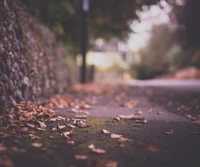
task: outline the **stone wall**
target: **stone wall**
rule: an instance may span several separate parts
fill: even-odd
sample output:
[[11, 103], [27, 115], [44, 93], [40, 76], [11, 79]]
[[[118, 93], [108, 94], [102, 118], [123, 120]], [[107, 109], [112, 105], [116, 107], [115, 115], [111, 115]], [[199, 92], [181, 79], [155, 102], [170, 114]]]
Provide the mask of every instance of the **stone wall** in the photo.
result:
[[1, 0], [0, 3], [0, 114], [3, 114], [6, 106], [12, 106], [21, 100], [35, 102], [52, 94], [61, 92], [65, 90], [70, 80], [68, 72], [67, 60], [63, 43], [57, 40], [55, 35], [49, 29], [42, 25], [25, 11], [23, 6], [18, 0]]

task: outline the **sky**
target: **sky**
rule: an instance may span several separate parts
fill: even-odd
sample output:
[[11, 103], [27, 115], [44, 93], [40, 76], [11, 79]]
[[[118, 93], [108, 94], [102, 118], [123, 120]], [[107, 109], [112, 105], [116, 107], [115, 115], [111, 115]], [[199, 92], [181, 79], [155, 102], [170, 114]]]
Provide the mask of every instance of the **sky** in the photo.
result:
[[150, 36], [151, 29], [153, 25], [158, 24], [168, 23], [169, 22], [169, 18], [168, 14], [171, 12], [172, 8], [163, 0], [161, 1], [161, 5], [163, 6], [163, 9], [156, 5], [151, 6], [149, 10], [146, 6], [143, 7], [143, 11], [137, 11], [137, 13], [141, 21], [133, 21], [131, 27], [134, 32], [134, 33], [131, 34], [128, 41], [128, 47], [131, 51], [135, 51], [135, 52], [146, 45]]

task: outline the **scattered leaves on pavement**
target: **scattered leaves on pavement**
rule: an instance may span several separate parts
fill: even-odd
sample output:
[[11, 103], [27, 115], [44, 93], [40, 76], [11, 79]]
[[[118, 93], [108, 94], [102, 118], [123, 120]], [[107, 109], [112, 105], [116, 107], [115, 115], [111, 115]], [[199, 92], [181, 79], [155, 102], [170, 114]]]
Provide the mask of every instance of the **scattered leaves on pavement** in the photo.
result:
[[170, 135], [174, 135], [174, 131], [172, 130], [165, 132], [165, 134]]
[[105, 134], [110, 134], [110, 132], [104, 129], [100, 130]]
[[161, 150], [159, 148], [153, 145], [146, 144], [142, 144], [144, 145], [141, 145], [141, 147], [147, 150], [154, 152], [159, 152]]
[[38, 148], [42, 147], [42, 144], [40, 143], [32, 143], [32, 146], [36, 148]]
[[91, 144], [87, 147], [91, 150], [93, 151], [91, 152], [94, 152], [98, 154], [102, 154], [106, 153], [106, 151], [100, 148], [96, 148], [93, 144]]
[[85, 160], [89, 158], [85, 155], [75, 155], [75, 159], [78, 160]]
[[118, 139], [122, 137], [123, 137], [123, 135], [115, 134], [111, 134], [110, 137], [113, 138]]

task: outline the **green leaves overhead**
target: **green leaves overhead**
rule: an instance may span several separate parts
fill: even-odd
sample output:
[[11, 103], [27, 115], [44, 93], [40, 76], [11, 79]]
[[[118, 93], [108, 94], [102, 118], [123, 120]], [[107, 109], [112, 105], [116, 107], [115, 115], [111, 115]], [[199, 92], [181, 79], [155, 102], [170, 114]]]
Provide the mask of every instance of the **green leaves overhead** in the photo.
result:
[[[160, 0], [97, 0], [89, 0], [90, 11], [87, 14], [88, 17], [89, 37], [93, 39], [99, 37], [107, 39], [114, 37], [118, 37], [124, 39], [131, 31], [130, 24], [132, 20], [138, 18], [135, 10], [140, 10], [143, 5], [150, 5], [155, 4]], [[73, 46], [79, 46], [80, 40], [81, 14], [81, 0], [21, 0], [27, 7], [28, 11], [32, 14], [39, 18], [43, 23], [50, 27], [53, 31], [57, 33], [59, 37], [63, 39], [66, 42]]]

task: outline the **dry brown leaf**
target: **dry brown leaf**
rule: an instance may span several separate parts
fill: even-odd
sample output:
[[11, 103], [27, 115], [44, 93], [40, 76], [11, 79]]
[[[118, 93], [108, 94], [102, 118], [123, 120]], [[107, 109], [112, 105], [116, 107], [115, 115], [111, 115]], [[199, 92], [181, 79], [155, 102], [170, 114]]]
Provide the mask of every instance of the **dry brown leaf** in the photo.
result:
[[60, 130], [65, 128], [67, 126], [65, 125], [60, 125], [58, 124], [57, 126], [59, 130], [60, 128]]
[[93, 108], [89, 105], [83, 102], [84, 103], [80, 104], [80, 108], [83, 109], [89, 109]]
[[70, 108], [72, 109], [68, 110], [68, 112], [77, 113], [79, 112], [79, 110], [74, 108]]
[[21, 149], [16, 147], [12, 147], [11, 149], [16, 152], [20, 152], [23, 153], [27, 151], [25, 149]]
[[87, 111], [80, 110], [79, 113], [87, 115], [89, 115], [89, 112]]
[[67, 140], [67, 144], [72, 145], [76, 144], [75, 143], [73, 140], [69, 140], [68, 142]]
[[172, 130], [165, 132], [165, 134], [170, 135], [174, 135], [174, 131]]
[[144, 123], [142, 124], [147, 123], [147, 120], [145, 119], [141, 120], [143, 119], [140, 120], [136, 120], [136, 123], [140, 123], [138, 124]]
[[41, 131], [45, 131], [46, 129], [38, 127], [36, 127], [36, 129]]
[[52, 131], [56, 131], [58, 129], [54, 127], [53, 129], [52, 127]]
[[75, 115], [75, 118], [80, 119], [87, 119], [88, 117], [88, 115]]
[[90, 149], [91, 149], [95, 148], [94, 144], [91, 144], [87, 147]]
[[43, 145], [40, 143], [32, 143], [32, 146], [38, 148], [39, 148]]
[[28, 127], [35, 128], [36, 126], [36, 125], [28, 123], [27, 124]]
[[85, 155], [75, 155], [75, 159], [78, 160], [85, 160], [89, 158]]
[[1, 142], [0, 147], [0, 152], [3, 152], [7, 150], [7, 149]]
[[137, 117], [133, 114], [129, 115], [120, 115], [119, 118], [124, 119], [137, 119]]
[[128, 108], [134, 108], [138, 103], [138, 101], [136, 100], [132, 100], [123, 104], [122, 105], [123, 107]]
[[0, 132], [0, 138], [6, 138], [10, 136], [10, 135], [4, 132]]
[[40, 128], [44, 129], [48, 126], [43, 122], [37, 121], [37, 122], [40, 126]]
[[104, 129], [100, 130], [105, 134], [109, 134], [110, 132]]
[[71, 124], [67, 124], [67, 126], [73, 129], [77, 127]]
[[143, 148], [150, 151], [155, 152], [159, 152], [161, 150], [155, 146], [151, 145], [145, 145], [147, 144], [143, 145], [142, 144], [142, 148]]
[[118, 139], [122, 137], [123, 137], [123, 135], [113, 134], [111, 134], [110, 137], [113, 138]]
[[159, 115], [163, 115], [163, 112], [162, 111], [158, 111], [157, 114]]
[[78, 127], [83, 128], [89, 127], [89, 125], [88, 125], [82, 120], [78, 121], [77, 120], [76, 124]]
[[57, 118], [50, 118], [49, 120], [50, 122], [54, 122], [57, 121]]
[[143, 113], [140, 109], [139, 111], [136, 111], [135, 114], [137, 115], [141, 115]]
[[49, 136], [49, 138], [54, 139], [56, 137], [53, 136]]
[[106, 151], [100, 148], [97, 148], [92, 144], [87, 147], [90, 149], [94, 152], [100, 154], [106, 153]]
[[13, 167], [14, 166], [13, 162], [9, 159], [7, 158], [9, 157], [5, 157], [1, 156], [0, 159], [0, 166], [5, 167]]
[[124, 137], [120, 137], [118, 140], [118, 142], [125, 142], [132, 141], [132, 140]]
[[63, 132], [62, 134], [65, 138], [69, 139], [69, 136], [72, 135], [73, 132], [71, 131], [66, 131], [68, 132]]
[[114, 118], [112, 122], [115, 123], [117, 123], [120, 119], [121, 118], [117, 117], [115, 118]]
[[41, 139], [41, 137], [31, 134], [28, 135], [32, 138], [30, 139]]
[[118, 162], [117, 161], [109, 160], [106, 162], [105, 163], [105, 167], [118, 167]]
[[28, 129], [27, 127], [23, 127], [22, 129], [21, 127], [21, 131], [25, 132], [29, 130]]
[[195, 124], [196, 124], [200, 125], [200, 120], [197, 120], [192, 122]]

